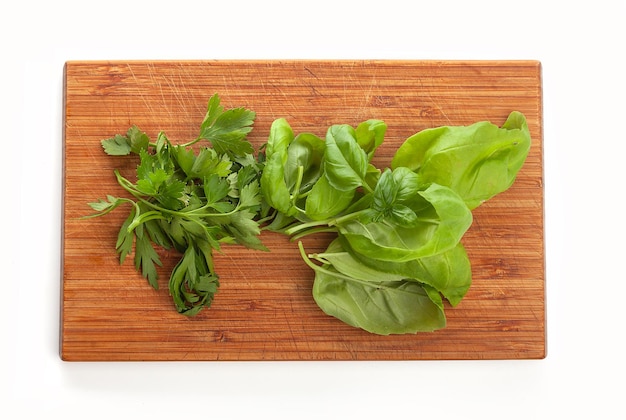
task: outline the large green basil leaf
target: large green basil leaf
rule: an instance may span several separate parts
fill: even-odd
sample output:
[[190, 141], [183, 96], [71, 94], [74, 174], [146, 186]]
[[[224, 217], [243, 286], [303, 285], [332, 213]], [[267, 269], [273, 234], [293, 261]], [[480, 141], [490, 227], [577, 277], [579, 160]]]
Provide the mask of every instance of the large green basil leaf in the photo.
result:
[[412, 280], [427, 284], [438, 291], [454, 306], [458, 305], [469, 289], [472, 279], [471, 264], [464, 247], [461, 243], [451, 250], [429, 257], [420, 258], [404, 262], [384, 261], [366, 257], [353, 251], [344, 237], [341, 235], [334, 240], [323, 253], [315, 254], [314, 258], [324, 263], [332, 265], [339, 273], [361, 280], [371, 282]]
[[446, 327], [446, 320], [440, 296], [436, 293], [428, 293], [424, 286], [416, 282], [406, 281], [371, 283], [348, 279], [339, 273], [332, 266], [322, 270], [317, 270], [313, 286], [313, 296], [316, 303], [326, 314], [337, 318], [349, 325], [380, 335], [428, 332]]
[[408, 138], [397, 150], [392, 161], [392, 168], [407, 167], [419, 175], [420, 182], [424, 184], [435, 183], [450, 187], [460, 195], [472, 210], [485, 201], [497, 194], [506, 190], [512, 185], [530, 150], [531, 140], [525, 116], [519, 112], [513, 111], [501, 128], [489, 122], [480, 122], [467, 126], [445, 126], [422, 131]]
[[394, 276], [406, 279], [412, 279], [431, 286], [440, 292], [449, 302], [453, 306], [457, 306], [471, 286], [472, 278], [471, 264], [463, 244], [459, 242], [456, 247], [444, 252], [428, 257], [418, 258], [403, 262], [385, 261], [367, 257], [352, 250], [344, 237], [340, 236], [337, 240], [342, 242], [342, 251], [350, 255], [351, 259], [344, 255], [328, 258], [325, 254], [321, 254], [339, 270], [343, 272], [346, 268], [360, 264], [368, 268], [359, 268], [364, 272], [369, 272], [373, 274], [377, 272], [382, 272], [389, 276]]
[[355, 129], [347, 124], [331, 126], [328, 130], [326, 137], [326, 147], [323, 167], [325, 175], [332, 186], [338, 190], [343, 191], [348, 191], [353, 190], [364, 184], [364, 180], [366, 176], [368, 168], [368, 158], [366, 153], [357, 142]]
[[427, 188], [416, 195], [415, 204], [410, 203], [417, 217], [417, 222], [410, 225], [399, 225], [387, 218], [376, 221], [372, 220], [370, 212], [363, 212], [364, 217], [357, 217], [338, 219], [337, 226], [340, 233], [344, 235], [353, 249], [357, 252], [371, 258], [387, 261], [405, 261], [434, 255], [446, 251], [455, 247], [472, 223], [472, 213], [461, 198], [452, 189], [436, 184], [432, 184]]

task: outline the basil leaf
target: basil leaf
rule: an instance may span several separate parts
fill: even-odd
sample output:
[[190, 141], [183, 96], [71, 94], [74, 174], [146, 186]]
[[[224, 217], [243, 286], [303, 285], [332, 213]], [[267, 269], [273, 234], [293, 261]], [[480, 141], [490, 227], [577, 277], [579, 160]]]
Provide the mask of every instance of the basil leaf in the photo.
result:
[[315, 135], [308, 133], [301, 133], [296, 136], [289, 146], [287, 151], [288, 157], [285, 166], [285, 181], [290, 191], [297, 187], [298, 191], [293, 191], [294, 194], [301, 194], [309, 190], [319, 178], [321, 174], [321, 164], [325, 147], [324, 141]]
[[270, 131], [267, 143], [265, 149], [266, 157], [269, 158], [275, 154], [280, 154], [283, 160], [283, 164], [286, 163], [287, 157], [287, 149], [289, 145], [294, 139], [294, 134], [288, 122], [283, 117], [278, 119], [274, 120], [270, 128]]
[[290, 193], [285, 180], [285, 166], [288, 159], [288, 147], [294, 138], [293, 132], [285, 119], [277, 119], [272, 124], [269, 137], [266, 146], [266, 162], [260, 180], [261, 187], [264, 193], [264, 198], [268, 204], [283, 213], [292, 215], [296, 212], [292, 207]]
[[419, 221], [415, 211], [406, 205], [418, 194], [420, 187], [416, 174], [412, 172], [407, 168], [400, 167], [393, 171], [386, 169], [381, 176], [374, 190], [373, 195], [372, 209], [376, 212], [375, 220], [379, 220], [384, 217], [391, 217], [396, 224], [403, 226], [409, 226]]
[[[458, 305], [469, 289], [472, 281], [472, 273], [470, 260], [462, 243], [458, 243], [455, 247], [447, 251], [428, 257], [418, 258], [402, 262], [381, 260], [367, 257], [362, 254], [353, 251], [344, 237], [340, 236], [338, 240], [342, 242], [342, 251], [349, 253], [354, 260], [353, 264], [359, 263], [372, 270], [378, 271], [406, 279], [412, 279], [431, 286], [437, 290], [454, 306]], [[329, 259], [340, 271], [344, 260], [338, 261]]]
[[340, 273], [358, 280], [379, 283], [383, 281], [389, 282], [398, 281], [404, 281], [407, 277], [403, 274], [399, 274], [378, 270], [375, 265], [366, 265], [356, 257], [354, 253], [347, 250], [344, 246], [344, 242], [341, 237], [337, 237], [329, 245], [326, 250], [322, 253], [309, 256], [323, 263], [333, 267]]
[[355, 129], [348, 125], [344, 124], [331, 126], [327, 132], [326, 141], [326, 148], [324, 156], [324, 172], [330, 184], [339, 191], [348, 191], [353, 190], [364, 184], [364, 180], [366, 176], [368, 167], [368, 160], [366, 152], [357, 144]]
[[305, 210], [306, 216], [312, 220], [322, 220], [334, 217], [338, 215], [350, 205], [355, 195], [355, 190], [349, 191], [341, 191], [335, 188], [331, 185], [326, 177], [321, 177], [314, 185], [306, 199], [305, 206]]
[[435, 183], [450, 187], [460, 195], [472, 210], [493, 196], [508, 189], [514, 181], [529, 152], [531, 140], [525, 117], [520, 112], [512, 112], [501, 128], [489, 122], [480, 122], [467, 126], [446, 126], [422, 131], [408, 138], [397, 150], [392, 161], [392, 168], [406, 167], [417, 173], [421, 184]]
[[334, 268], [330, 267], [323, 271], [316, 271], [313, 287], [313, 296], [320, 309], [328, 315], [335, 317], [347, 324], [380, 335], [428, 332], [446, 327], [446, 321], [442, 302], [432, 302], [439, 296], [435, 293], [428, 293], [423, 285], [409, 281], [368, 283], [350, 280], [338, 274]]
[[284, 180], [284, 168], [281, 157], [280, 155], [276, 154], [266, 161], [264, 169], [260, 180], [264, 195], [265, 200], [273, 207], [282, 212], [288, 213], [291, 205], [290, 199], [290, 195]]
[[364, 217], [345, 218], [345, 222], [338, 219], [337, 227], [340, 233], [344, 235], [354, 250], [368, 257], [388, 261], [407, 261], [412, 259], [434, 255], [448, 250], [456, 246], [472, 222], [472, 214], [461, 198], [452, 189], [432, 183], [427, 189], [419, 192], [412, 205], [419, 222], [408, 225], [398, 225], [388, 218], [377, 221], [371, 219], [369, 212], [363, 212]]
[[387, 129], [387, 124], [380, 120], [372, 119], [363, 122], [358, 125], [355, 132], [355, 136], [358, 144], [366, 153], [369, 161], [371, 161], [377, 148], [383, 143], [385, 133]]

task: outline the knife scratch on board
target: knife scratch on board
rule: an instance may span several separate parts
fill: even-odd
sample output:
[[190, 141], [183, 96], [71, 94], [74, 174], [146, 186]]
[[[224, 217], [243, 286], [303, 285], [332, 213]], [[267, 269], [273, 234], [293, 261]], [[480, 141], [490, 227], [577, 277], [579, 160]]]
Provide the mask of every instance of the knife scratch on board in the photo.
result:
[[[138, 94], [141, 100], [151, 113], [155, 112], [154, 111], [152, 106], [150, 102], [146, 100], [145, 96], [142, 94], [141, 90], [138, 89]], [[132, 67], [131, 63], [127, 64], [128, 71], [129, 71], [135, 83], [138, 87], [142, 85], [141, 80], [137, 77], [132, 68]]]
[[[166, 97], [164, 93], [162, 82], [161, 82], [155, 69], [154, 63], [149, 63], [147, 66], [148, 72], [153, 83], [157, 88], [160, 95], [164, 110], [165, 110], [170, 118], [174, 117], [172, 110], [167, 104]], [[166, 82], [172, 89], [175, 95], [177, 95], [177, 90], [175, 87], [167, 77], [162, 77]], [[142, 99], [144, 99], [143, 96], [142, 94]]]

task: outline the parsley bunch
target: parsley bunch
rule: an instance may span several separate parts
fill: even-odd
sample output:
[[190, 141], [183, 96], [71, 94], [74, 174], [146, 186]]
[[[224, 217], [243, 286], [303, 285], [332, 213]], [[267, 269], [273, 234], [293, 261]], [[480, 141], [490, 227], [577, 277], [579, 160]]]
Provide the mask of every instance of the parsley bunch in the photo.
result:
[[[121, 264], [134, 251], [134, 264], [153, 288], [158, 289], [158, 276], [157, 267], [162, 265], [154, 246], [180, 251], [182, 257], [172, 270], [169, 281], [169, 290], [178, 312], [190, 316], [197, 314], [202, 308], [210, 306], [219, 286], [219, 278], [214, 268], [213, 251], [220, 250], [222, 244], [237, 243], [253, 249], [267, 250], [259, 239], [260, 227], [257, 218], [261, 207], [260, 178], [262, 164], [255, 159], [253, 147], [247, 138], [255, 119], [255, 113], [245, 108], [223, 109], [216, 93], [210, 100], [197, 138], [185, 144], [173, 145], [162, 131], [154, 142], [136, 126], [130, 127], [125, 135], [118, 134], [101, 142], [105, 152], [113, 156], [136, 154], [139, 158], [135, 182], [124, 177], [116, 170], [115, 175], [119, 185], [133, 198], [110, 196], [88, 204], [96, 213], [86, 217], [101, 217], [123, 204], [130, 204], [130, 213], [120, 228], [116, 245]], [[201, 147], [191, 147], [202, 140], [209, 144]]]

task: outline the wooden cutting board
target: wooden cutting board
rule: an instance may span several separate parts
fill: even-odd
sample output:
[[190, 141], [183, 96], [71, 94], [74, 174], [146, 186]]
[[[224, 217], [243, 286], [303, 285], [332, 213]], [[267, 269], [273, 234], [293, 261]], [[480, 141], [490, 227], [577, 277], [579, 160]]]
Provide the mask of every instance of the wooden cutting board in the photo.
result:
[[[536, 61], [292, 61], [183, 61], [67, 62], [64, 75], [64, 165], [60, 355], [65, 361], [232, 360], [398, 360], [461, 359], [538, 359], [546, 356], [541, 65]], [[170, 270], [180, 257], [173, 252], [159, 252], [164, 264], [157, 292], [135, 271], [131, 257], [121, 266], [115, 251], [116, 235], [128, 209], [119, 209], [103, 218], [79, 219], [92, 211], [86, 204], [108, 195], [124, 195], [112, 174], [115, 168], [132, 179], [137, 157], [116, 158], [105, 155], [99, 141], [125, 131], [134, 123], [154, 139], [163, 130], [174, 144], [196, 138], [209, 97], [218, 92], [225, 108], [246, 106], [258, 114], [250, 140], [257, 147], [266, 141], [271, 121], [284, 116], [296, 132], [309, 131], [323, 138], [329, 125], [343, 123], [355, 125], [369, 118], [383, 119], [389, 127], [375, 162], [377, 166], [387, 166], [395, 150], [407, 137], [423, 129], [444, 125], [465, 125], [486, 119], [500, 126], [513, 109], [526, 114], [533, 142], [530, 154], [513, 187], [474, 211], [474, 224], [463, 240], [473, 265], [473, 283], [465, 299], [456, 308], [446, 308], [448, 327], [435, 332], [412, 335], [378, 336], [348, 326], [322, 313], [311, 298], [313, 272], [301, 261], [296, 244], [277, 234], [264, 233], [262, 239], [272, 252], [266, 253], [229, 245], [215, 260], [222, 285], [211, 308], [190, 319], [176, 313], [166, 287]], [[318, 237], [305, 240], [308, 252], [323, 251], [330, 237]]]

